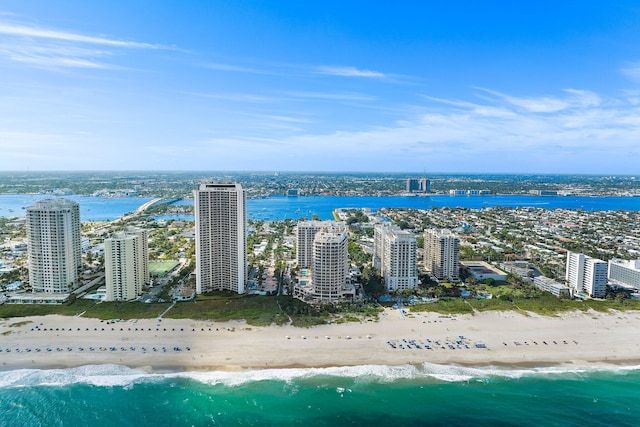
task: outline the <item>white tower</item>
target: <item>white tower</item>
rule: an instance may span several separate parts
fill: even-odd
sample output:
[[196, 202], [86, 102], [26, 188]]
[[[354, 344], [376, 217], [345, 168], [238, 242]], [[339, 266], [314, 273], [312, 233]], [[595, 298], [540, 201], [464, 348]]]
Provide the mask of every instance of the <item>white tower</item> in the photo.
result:
[[239, 183], [224, 184], [202, 183], [194, 193], [195, 222], [196, 240], [196, 292], [200, 294], [220, 290], [229, 290], [244, 294], [247, 279], [246, 246], [246, 194]]
[[29, 275], [30, 284], [35, 292], [56, 293], [68, 293], [77, 287], [78, 279], [78, 273], [82, 267], [81, 256], [80, 218], [78, 203], [65, 199], [46, 199], [26, 209], [26, 226], [28, 247]]

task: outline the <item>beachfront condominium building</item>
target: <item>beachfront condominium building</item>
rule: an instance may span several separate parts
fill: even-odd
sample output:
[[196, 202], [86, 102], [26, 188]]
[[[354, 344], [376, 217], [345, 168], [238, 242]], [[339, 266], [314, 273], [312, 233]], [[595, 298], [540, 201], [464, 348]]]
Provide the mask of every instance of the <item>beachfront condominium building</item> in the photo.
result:
[[33, 206], [26, 208], [26, 226], [30, 284], [34, 292], [41, 292], [58, 294], [69, 293], [78, 286], [78, 274], [82, 267], [81, 256], [80, 216], [78, 203], [65, 199], [47, 199], [38, 202]]
[[459, 237], [450, 230], [446, 229], [427, 229], [424, 235], [424, 262], [425, 268], [429, 271], [439, 280], [447, 279], [453, 281], [459, 281], [459, 272], [460, 268], [459, 259], [459, 250], [460, 242]]
[[333, 221], [302, 221], [297, 224], [296, 255], [296, 260], [299, 268], [311, 268], [313, 261], [313, 244], [316, 233], [324, 227], [338, 226], [338, 223]]
[[246, 195], [241, 185], [237, 183], [201, 183], [194, 192], [195, 227], [196, 249], [196, 292], [200, 294], [223, 290], [229, 290], [239, 293], [244, 293], [247, 279], [246, 244]]
[[398, 290], [411, 289], [415, 288], [418, 283], [416, 260], [417, 252], [417, 243], [415, 235], [407, 231], [402, 230], [397, 226], [390, 223], [376, 224], [374, 231], [374, 266], [380, 273], [384, 280], [386, 288], [390, 292]]
[[149, 280], [148, 255], [148, 238], [146, 230], [130, 227], [123, 231], [115, 233], [111, 238], [105, 239], [104, 244], [105, 270], [106, 301], [122, 301], [133, 300], [142, 294], [143, 287]]
[[630, 287], [640, 290], [640, 259], [636, 260], [623, 260], [614, 258], [609, 261], [608, 266], [608, 278], [613, 283]]
[[334, 226], [323, 227], [315, 234], [313, 245], [312, 284], [314, 298], [322, 301], [331, 302], [340, 301], [343, 297], [343, 292], [346, 287], [348, 272], [348, 235], [345, 227], [341, 223]]
[[597, 297], [601, 298], [605, 297], [607, 281], [607, 263], [601, 260], [589, 257], [580, 253], [567, 252], [566, 277], [567, 285], [576, 293], [585, 293], [592, 297]]

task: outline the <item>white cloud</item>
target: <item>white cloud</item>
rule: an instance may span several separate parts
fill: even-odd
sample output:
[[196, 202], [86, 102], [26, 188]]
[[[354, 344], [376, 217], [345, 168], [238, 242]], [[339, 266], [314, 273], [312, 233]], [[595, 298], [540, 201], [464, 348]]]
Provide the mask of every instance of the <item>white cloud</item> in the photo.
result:
[[38, 28], [21, 25], [4, 24], [0, 22], [0, 34], [12, 36], [58, 40], [65, 41], [89, 44], [94, 44], [114, 47], [129, 48], [158, 49], [170, 49], [171, 47], [138, 42], [117, 40], [103, 37], [99, 37], [89, 36], [67, 32]]
[[[567, 107], [557, 111], [539, 107], [523, 108], [520, 102], [509, 102], [505, 105], [499, 105], [505, 98], [519, 99], [505, 94], [493, 102], [479, 103], [426, 97], [445, 106], [431, 107], [431, 111], [413, 119], [397, 121], [394, 125], [370, 127], [359, 131], [336, 131], [312, 134], [298, 134], [278, 139], [280, 143], [267, 149], [262, 141], [252, 146], [252, 141], [243, 137], [241, 144], [276, 169], [284, 156], [307, 160], [304, 167], [315, 170], [420, 170], [422, 165], [431, 164], [430, 170], [449, 171], [458, 170], [496, 172], [570, 172], [595, 173], [599, 172], [638, 173], [633, 156], [640, 154], [637, 142], [640, 138], [640, 108], [622, 99], [610, 100], [603, 104], [599, 96], [589, 91], [567, 90], [565, 95], [539, 98], [566, 99]], [[224, 145], [233, 146], [232, 138], [224, 138]], [[209, 141], [209, 147], [219, 147], [214, 139]], [[246, 167], [260, 168], [258, 164]]]
[[59, 70], [67, 68], [101, 69], [110, 68], [123, 68], [97, 60], [115, 56], [116, 50], [129, 49], [146, 50], [169, 49], [175, 49], [171, 47], [134, 41], [118, 40], [112, 38], [91, 36], [12, 23], [0, 22], [0, 57], [5, 57], [11, 61], [51, 70]]
[[570, 96], [518, 97], [505, 94], [497, 91], [484, 88], [477, 88], [477, 89], [494, 96], [501, 100], [505, 101], [509, 104], [520, 108], [528, 112], [535, 113], [554, 113], [573, 108], [585, 108], [599, 105], [601, 101], [600, 97], [591, 91], [572, 89], [564, 89], [564, 92]]
[[345, 101], [375, 101], [377, 98], [373, 96], [363, 94], [347, 92], [342, 93], [342, 92], [335, 93], [325, 92], [312, 92], [294, 91], [289, 92], [284, 92], [285, 95], [297, 98], [320, 99], [326, 100]]
[[359, 69], [350, 66], [338, 67], [325, 66], [317, 67], [316, 72], [320, 74], [337, 76], [350, 77], [378, 78], [382, 78], [387, 77], [384, 73], [376, 71]]

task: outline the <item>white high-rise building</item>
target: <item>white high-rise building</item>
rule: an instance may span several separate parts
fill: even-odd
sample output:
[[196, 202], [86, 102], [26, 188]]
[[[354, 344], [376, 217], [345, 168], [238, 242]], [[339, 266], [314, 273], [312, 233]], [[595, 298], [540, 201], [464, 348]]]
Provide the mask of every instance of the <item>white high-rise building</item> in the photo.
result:
[[331, 221], [302, 221], [297, 224], [296, 257], [298, 266], [301, 268], [310, 268], [313, 263], [313, 244], [316, 233], [324, 227], [330, 227], [338, 223]]
[[633, 287], [640, 290], [640, 259], [636, 260], [631, 260], [611, 259], [608, 264], [608, 277], [610, 281], [614, 283]]
[[105, 257], [105, 269], [106, 301], [122, 301], [133, 300], [142, 294], [144, 284], [149, 281], [147, 231], [137, 228], [128, 228], [124, 231], [116, 233], [111, 238], [105, 239], [104, 245]]
[[569, 252], [567, 253], [566, 274], [565, 278], [568, 286], [575, 292], [582, 292], [584, 279], [584, 270], [585, 254]]
[[346, 286], [348, 271], [348, 235], [346, 229], [341, 225], [330, 227], [324, 227], [316, 233], [313, 244], [314, 258], [313, 256], [312, 279], [313, 293], [315, 298], [325, 301], [332, 302], [341, 300], [343, 296], [343, 291]]
[[567, 284], [574, 292], [584, 292], [593, 297], [597, 297], [601, 298], [605, 297], [607, 281], [607, 263], [601, 260], [589, 257], [579, 253], [567, 252], [566, 278]]
[[26, 209], [26, 227], [28, 247], [29, 273], [30, 284], [35, 292], [40, 292], [61, 294], [70, 292], [78, 286], [78, 273], [82, 267], [81, 252], [80, 217], [78, 203], [65, 199], [45, 199]]
[[416, 265], [417, 247], [416, 237], [412, 233], [402, 230], [398, 227], [389, 223], [375, 225], [374, 242], [374, 267], [380, 271], [381, 275], [384, 279], [387, 290], [391, 292], [397, 290], [412, 289], [416, 287], [418, 283], [417, 269]]
[[426, 269], [430, 271], [437, 279], [441, 280], [447, 278], [452, 281], [459, 281], [459, 272], [460, 268], [459, 259], [459, 248], [460, 244], [459, 237], [449, 230], [445, 229], [430, 229], [425, 231], [424, 240], [424, 264]]
[[247, 279], [246, 242], [246, 195], [241, 185], [237, 183], [226, 184], [202, 183], [194, 193], [196, 248], [196, 293], [201, 294], [221, 290], [229, 290], [239, 293], [244, 293]]

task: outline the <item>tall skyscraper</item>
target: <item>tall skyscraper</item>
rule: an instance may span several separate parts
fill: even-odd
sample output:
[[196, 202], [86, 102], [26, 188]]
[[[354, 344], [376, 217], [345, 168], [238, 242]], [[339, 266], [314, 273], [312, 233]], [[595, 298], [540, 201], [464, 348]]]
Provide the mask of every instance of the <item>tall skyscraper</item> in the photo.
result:
[[60, 294], [70, 292], [78, 286], [78, 272], [82, 269], [81, 253], [80, 218], [78, 203], [65, 199], [45, 199], [26, 209], [26, 226], [28, 247], [29, 275], [30, 284], [35, 292], [40, 292]]
[[426, 193], [430, 193], [431, 191], [430, 184], [430, 180], [427, 178], [420, 178], [419, 181], [419, 187], [420, 191]]
[[387, 290], [391, 292], [397, 290], [412, 289], [416, 287], [418, 283], [417, 269], [416, 265], [417, 247], [416, 237], [412, 233], [402, 230], [398, 227], [389, 223], [375, 225], [374, 240], [374, 267], [379, 270], [381, 275], [384, 279]]
[[406, 192], [410, 193], [420, 191], [420, 184], [418, 179], [416, 178], [407, 178], [406, 181]]
[[576, 292], [584, 292], [592, 297], [605, 298], [606, 291], [608, 266], [606, 262], [598, 259], [592, 258], [580, 253], [567, 252], [566, 279], [567, 285]]
[[412, 178], [410, 177], [406, 179], [406, 192], [409, 193], [419, 192], [420, 193], [426, 193], [430, 192], [430, 180], [427, 178]]
[[314, 297], [321, 300], [330, 302], [338, 301], [342, 298], [346, 283], [348, 272], [348, 235], [345, 227], [342, 224], [329, 227], [324, 227], [316, 233], [313, 244], [313, 251], [312, 284]]
[[246, 195], [241, 185], [237, 183], [226, 184], [202, 183], [194, 192], [195, 225], [196, 243], [196, 292], [200, 294], [220, 290], [229, 290], [244, 294], [247, 279], [246, 244]]
[[331, 221], [302, 221], [297, 224], [296, 256], [297, 263], [300, 268], [311, 268], [313, 261], [313, 244], [316, 233], [324, 227], [329, 227], [338, 223]]
[[425, 231], [424, 242], [424, 264], [426, 269], [430, 271], [434, 276], [440, 280], [447, 278], [453, 281], [459, 281], [459, 237], [447, 229], [430, 229]]
[[144, 284], [149, 281], [147, 231], [137, 228], [128, 228], [124, 231], [115, 233], [111, 238], [105, 239], [105, 269], [106, 301], [122, 301], [133, 300], [142, 294]]

